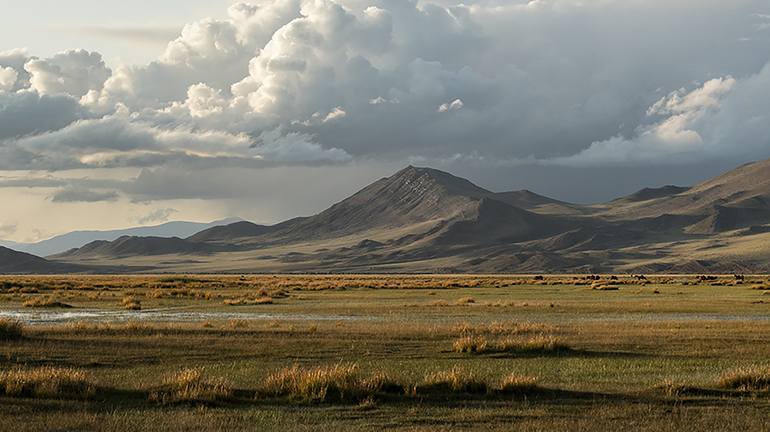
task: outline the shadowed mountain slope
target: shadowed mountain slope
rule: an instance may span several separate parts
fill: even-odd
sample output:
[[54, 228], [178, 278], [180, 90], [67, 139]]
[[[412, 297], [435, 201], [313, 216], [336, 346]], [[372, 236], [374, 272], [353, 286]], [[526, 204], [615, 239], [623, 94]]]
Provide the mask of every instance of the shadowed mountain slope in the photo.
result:
[[76, 272], [83, 270], [80, 267], [72, 265], [54, 262], [29, 254], [17, 251], [0, 246], [0, 273], [7, 274], [46, 274]]

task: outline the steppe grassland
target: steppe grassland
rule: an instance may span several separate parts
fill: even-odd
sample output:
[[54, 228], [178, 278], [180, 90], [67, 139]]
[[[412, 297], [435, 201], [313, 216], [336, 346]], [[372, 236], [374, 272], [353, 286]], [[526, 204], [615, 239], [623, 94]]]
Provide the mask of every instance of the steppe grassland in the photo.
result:
[[[534, 276], [381, 276], [377, 275], [311, 276], [199, 276], [137, 276], [7, 277], [0, 279], [0, 310], [33, 313], [110, 311], [121, 319], [23, 324], [7, 319], [0, 322], [2, 423], [16, 430], [63, 429], [150, 430], [177, 425], [190, 430], [252, 430], [259, 427], [293, 430], [323, 427], [347, 429], [478, 429], [565, 430], [634, 427], [644, 431], [703, 426], [713, 430], [767, 430], [768, 387], [770, 300], [764, 293], [768, 278], [747, 276], [743, 281], [731, 275], [710, 279], [687, 276], [636, 277]], [[185, 312], [183, 320], [147, 321], [147, 311]], [[39, 381], [54, 376], [59, 386], [40, 387]], [[197, 311], [210, 314], [196, 320]]]

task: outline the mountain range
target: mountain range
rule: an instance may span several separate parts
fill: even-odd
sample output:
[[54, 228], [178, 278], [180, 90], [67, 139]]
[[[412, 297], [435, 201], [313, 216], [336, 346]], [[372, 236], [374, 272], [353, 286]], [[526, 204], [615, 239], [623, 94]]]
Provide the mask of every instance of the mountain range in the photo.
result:
[[215, 226], [224, 225], [240, 221], [238, 218], [230, 218], [207, 223], [180, 221], [169, 222], [154, 226], [139, 227], [116, 230], [100, 231], [76, 231], [53, 237], [49, 239], [34, 243], [21, 243], [0, 240], [0, 245], [21, 252], [44, 257], [64, 252], [95, 241], [112, 241], [124, 236], [140, 237], [144, 236], [167, 237], [188, 237], [198, 232]]
[[[493, 192], [445, 172], [429, 168], [409, 167], [373, 183], [346, 199], [313, 216], [292, 219], [273, 225], [259, 225], [244, 221], [208, 227], [185, 237], [123, 235], [113, 239], [102, 239], [48, 257], [44, 265], [67, 266], [78, 271], [103, 272], [459, 272], [482, 273], [501, 272], [522, 273], [541, 272], [574, 273], [596, 272], [693, 273], [724, 272], [765, 272], [770, 270], [770, 160], [747, 164], [691, 187], [667, 186], [643, 189], [630, 195], [597, 205], [578, 205], [545, 197], [530, 191]], [[0, 266], [0, 272], [7, 272], [14, 267]]]

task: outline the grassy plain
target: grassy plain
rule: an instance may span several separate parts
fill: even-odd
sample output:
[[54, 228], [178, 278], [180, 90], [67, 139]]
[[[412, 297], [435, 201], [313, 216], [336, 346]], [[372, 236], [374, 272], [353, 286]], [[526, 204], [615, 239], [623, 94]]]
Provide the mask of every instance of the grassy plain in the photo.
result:
[[373, 276], [118, 276], [3, 277], [0, 283], [0, 341], [0, 430], [345, 430], [641, 430], [770, 430], [770, 294], [765, 277], [749, 277], [740, 282], [731, 275], [709, 280], [684, 275], [591, 280], [578, 276]]

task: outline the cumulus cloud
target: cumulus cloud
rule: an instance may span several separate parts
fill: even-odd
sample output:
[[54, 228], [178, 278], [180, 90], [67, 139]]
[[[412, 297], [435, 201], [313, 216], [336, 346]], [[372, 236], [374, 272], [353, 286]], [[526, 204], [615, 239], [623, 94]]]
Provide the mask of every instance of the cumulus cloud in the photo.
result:
[[759, 157], [766, 151], [770, 134], [770, 102], [765, 98], [758, 98], [756, 92], [765, 93], [770, 91], [770, 63], [758, 73], [739, 81], [729, 76], [710, 80], [690, 91], [679, 89], [660, 99], [647, 110], [647, 115], [658, 119], [651, 124], [640, 126], [632, 137], [615, 136], [606, 140], [592, 143], [588, 148], [575, 155], [552, 161], [558, 163], [584, 165], [656, 163], [674, 164], [714, 158], [735, 157]]
[[14, 88], [16, 83], [18, 79], [18, 72], [14, 69], [10, 67], [4, 67], [0, 66], [0, 92], [5, 92], [10, 91]]
[[[322, 162], [337, 163], [352, 160], [351, 156], [343, 150], [335, 148], [326, 149], [314, 141], [313, 137], [307, 134], [295, 132], [284, 134], [280, 128], [262, 133], [259, 137], [259, 144], [254, 145], [255, 149], [262, 158], [279, 162]], [[327, 121], [333, 113], [329, 113], [323, 121]], [[337, 114], [338, 117], [343, 115]]]
[[473, 160], [475, 165], [548, 163], [554, 165], [590, 166], [617, 164], [689, 163], [698, 158], [742, 159], [766, 157], [768, 145], [768, 71], [765, 39], [766, 5], [760, 0], [728, 4], [715, 0], [586, 2], [575, 0], [524, 1], [480, 0], [369, 1], [355, 0], [280, 0], [257, 3], [241, 2], [229, 7], [225, 19], [206, 18], [187, 24], [154, 61], [144, 65], [106, 65], [99, 53], [76, 49], [40, 59], [23, 50], [0, 52], [0, 170], [51, 170], [129, 167], [144, 168], [145, 179], [158, 167], [198, 168], [237, 167], [260, 169], [278, 165], [337, 165], [363, 160], [435, 162]]
[[30, 75], [30, 87], [42, 95], [55, 94], [64, 94], [79, 98], [92, 90], [101, 89], [104, 83], [111, 74], [111, 70], [107, 68], [99, 53], [82, 50], [73, 50], [57, 54], [47, 59], [32, 59], [25, 63], [24, 68]]

